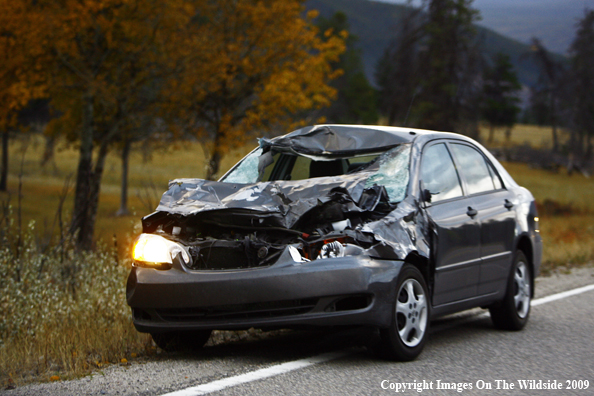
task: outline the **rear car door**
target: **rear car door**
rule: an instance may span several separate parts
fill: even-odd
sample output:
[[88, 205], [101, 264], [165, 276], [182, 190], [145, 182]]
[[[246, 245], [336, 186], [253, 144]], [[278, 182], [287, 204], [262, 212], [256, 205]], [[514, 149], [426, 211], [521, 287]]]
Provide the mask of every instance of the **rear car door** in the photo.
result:
[[477, 291], [478, 295], [488, 295], [505, 288], [506, 283], [510, 268], [512, 257], [515, 227], [514, 195], [504, 187], [502, 181], [493, 166], [483, 154], [475, 147], [469, 144], [451, 142], [449, 146], [460, 171], [465, 188], [470, 200], [470, 206], [477, 211], [476, 219], [480, 222], [480, 251], [481, 261], [478, 287]]
[[464, 194], [460, 178], [446, 143], [439, 142], [426, 145], [423, 150], [420, 172], [420, 178], [424, 188], [431, 192], [431, 203], [427, 203], [426, 211], [433, 224], [433, 232], [431, 236], [431, 242], [435, 265], [435, 271], [433, 297], [433, 305], [437, 306], [471, 298], [476, 296], [480, 270], [480, 229], [478, 221], [470, 210], [470, 201]]

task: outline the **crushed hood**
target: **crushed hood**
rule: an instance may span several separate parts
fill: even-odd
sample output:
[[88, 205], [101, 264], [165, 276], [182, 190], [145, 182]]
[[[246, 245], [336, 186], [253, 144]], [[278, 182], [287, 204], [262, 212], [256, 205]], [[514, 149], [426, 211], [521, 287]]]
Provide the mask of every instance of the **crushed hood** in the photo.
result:
[[373, 210], [374, 206], [368, 203], [372, 201], [363, 202], [366, 179], [364, 174], [325, 178], [322, 184], [319, 179], [310, 179], [295, 181], [285, 181], [263, 182], [252, 184], [225, 183], [198, 179], [177, 179], [170, 182], [168, 191], [164, 193], [156, 210], [162, 212], [167, 212], [186, 216], [208, 211], [234, 209], [239, 209], [275, 215], [281, 221], [278, 225], [288, 228], [292, 228], [302, 215], [311, 209], [338, 197], [351, 202], [350, 209], [357, 211]]

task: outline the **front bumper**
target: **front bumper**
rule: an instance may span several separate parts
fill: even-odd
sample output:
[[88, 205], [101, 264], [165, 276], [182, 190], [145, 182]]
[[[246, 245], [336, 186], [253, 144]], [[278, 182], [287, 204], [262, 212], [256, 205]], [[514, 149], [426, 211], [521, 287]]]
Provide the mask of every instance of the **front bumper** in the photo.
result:
[[127, 300], [133, 311], [134, 324], [138, 331], [151, 333], [178, 330], [217, 329], [238, 329], [254, 327], [275, 327], [365, 325], [388, 327], [392, 318], [395, 283], [402, 265], [403, 261], [376, 260], [362, 255], [311, 261], [306, 263], [283, 262], [264, 268], [237, 270], [193, 271], [174, 263], [174, 268], [164, 271], [148, 268], [134, 267], [129, 276], [127, 287]]

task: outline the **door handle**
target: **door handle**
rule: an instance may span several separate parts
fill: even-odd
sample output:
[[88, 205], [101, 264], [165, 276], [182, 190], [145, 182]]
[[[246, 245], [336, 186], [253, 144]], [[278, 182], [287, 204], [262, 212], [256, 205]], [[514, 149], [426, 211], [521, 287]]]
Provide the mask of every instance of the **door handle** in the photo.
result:
[[472, 218], [478, 214], [478, 212], [477, 210], [472, 208], [473, 207], [468, 206], [468, 211], [465, 213]]
[[507, 199], [505, 199], [504, 207], [508, 209], [508, 210], [512, 208], [515, 205]]

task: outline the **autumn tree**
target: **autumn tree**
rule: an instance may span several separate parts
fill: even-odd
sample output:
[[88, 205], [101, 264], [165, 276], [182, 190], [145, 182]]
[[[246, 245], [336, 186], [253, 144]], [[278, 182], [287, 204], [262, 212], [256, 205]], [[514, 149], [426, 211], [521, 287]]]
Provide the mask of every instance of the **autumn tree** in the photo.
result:
[[11, 130], [16, 128], [18, 112], [32, 99], [43, 96], [44, 88], [38, 76], [39, 68], [35, 61], [37, 55], [35, 48], [29, 49], [25, 37], [29, 33], [27, 24], [25, 23], [30, 7], [26, 1], [18, 0], [0, 0], [0, 133], [2, 137], [2, 156], [0, 178], [0, 191], [6, 191], [7, 187], [9, 134]]
[[587, 159], [592, 155], [592, 136], [594, 136], [594, 23], [594, 10], [587, 10], [584, 14], [583, 18], [578, 22], [576, 36], [570, 48], [572, 87], [572, 101], [573, 117], [572, 150], [578, 152], [583, 150], [584, 157]]
[[98, 207], [100, 187], [107, 153], [116, 141], [121, 141], [123, 136], [134, 131], [140, 114], [148, 111], [147, 93], [157, 76], [163, 72], [160, 48], [168, 38], [167, 31], [187, 22], [186, 10], [174, 1], [168, 2], [132, 0], [108, 0], [100, 2], [89, 0], [37, 0], [30, 18], [44, 35], [28, 45], [43, 47], [43, 70], [53, 107], [63, 115], [51, 122], [49, 128], [63, 133], [79, 144], [79, 155], [71, 232], [77, 235], [77, 247], [88, 250], [92, 245], [94, 226]]
[[172, 79], [166, 95], [169, 105], [164, 113], [178, 126], [181, 120], [199, 136], [212, 142], [207, 166], [206, 179], [212, 179], [218, 174], [221, 157], [231, 148], [243, 145], [249, 133], [280, 124], [287, 125], [293, 115], [308, 109], [314, 109], [329, 105], [337, 91], [326, 83], [331, 78], [337, 76], [330, 63], [337, 60], [344, 47], [343, 39], [333, 35], [320, 38], [313, 22], [316, 12], [310, 11], [304, 19], [302, 1], [251, 0], [239, 1], [231, 0], [211, 1], [203, 0], [194, 2], [195, 7], [188, 30], [176, 40], [171, 59], [176, 59], [180, 67], [180, 79]]
[[505, 137], [509, 141], [511, 134], [511, 129], [516, 122], [520, 109], [518, 105], [521, 100], [517, 97], [521, 87], [508, 55], [499, 53], [494, 56], [492, 65], [485, 68], [483, 74], [483, 105], [482, 110], [484, 119], [488, 122], [490, 127], [489, 142], [493, 142], [494, 127], [506, 127]]

